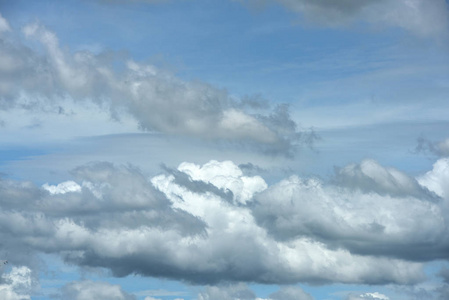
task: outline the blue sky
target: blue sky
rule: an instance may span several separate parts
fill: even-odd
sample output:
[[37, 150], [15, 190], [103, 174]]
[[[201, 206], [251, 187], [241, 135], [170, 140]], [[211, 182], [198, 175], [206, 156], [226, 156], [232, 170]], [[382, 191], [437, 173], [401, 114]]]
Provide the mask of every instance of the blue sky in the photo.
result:
[[19, 0], [0, 3], [0, 237], [0, 258], [9, 262], [1, 268], [0, 295], [6, 299], [49, 299], [226, 300], [230, 299], [287, 300], [446, 299], [449, 295], [448, 237], [449, 171], [449, 4], [443, 0], [321, 0], [161, 0], [31, 1]]

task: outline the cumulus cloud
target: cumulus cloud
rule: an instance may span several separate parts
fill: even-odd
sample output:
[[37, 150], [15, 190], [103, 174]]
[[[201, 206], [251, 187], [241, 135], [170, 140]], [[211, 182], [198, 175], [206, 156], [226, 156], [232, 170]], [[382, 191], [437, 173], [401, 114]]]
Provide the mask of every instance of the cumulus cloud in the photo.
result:
[[76, 183], [77, 182], [71, 181], [67, 181], [61, 183], [57, 185], [50, 185], [47, 183], [42, 186], [45, 190], [46, 190], [51, 194], [63, 194], [71, 192], [77, 192], [81, 191], [81, 186]]
[[[109, 163], [92, 163], [73, 169], [71, 180], [56, 184], [48, 184], [38, 187], [30, 183], [0, 180], [0, 238], [10, 241], [0, 246], [0, 250], [9, 252], [13, 265], [30, 253], [45, 252], [59, 254], [66, 261], [80, 266], [108, 268], [118, 277], [133, 274], [182, 280], [197, 284], [248, 282], [283, 284], [302, 282], [319, 283], [331, 282], [377, 284], [389, 283], [408, 284], [420, 281], [423, 277], [421, 260], [447, 259], [449, 244], [447, 236], [447, 198], [436, 189], [437, 185], [445, 186], [447, 181], [441, 179], [426, 187], [443, 198], [418, 198], [416, 182], [399, 171], [383, 167], [370, 160], [369, 173], [362, 167], [355, 168], [357, 176], [346, 175], [343, 185], [293, 176], [269, 186], [261, 176], [248, 176], [232, 161], [211, 161], [203, 165], [184, 162], [175, 169], [165, 168], [165, 173], [149, 178], [134, 166], [115, 166]], [[216, 294], [226, 299], [239, 292], [240, 298], [253, 297], [243, 285], [224, 285], [225, 290], [211, 287], [202, 293], [204, 299]], [[308, 300], [306, 294], [292, 288], [282, 288], [272, 299], [289, 297], [294, 294]], [[374, 164], [375, 183], [367, 189], [354, 187], [364, 182], [360, 177], [370, 175]], [[443, 176], [439, 167], [431, 171], [434, 176]], [[398, 188], [388, 189], [397, 182], [401, 182]]]
[[[288, 193], [297, 187], [300, 197], [302, 186], [298, 179], [288, 179], [270, 188], [260, 176], [247, 176], [233, 163], [212, 161], [202, 166], [183, 162], [176, 170], [148, 179], [135, 166], [117, 167], [108, 163], [96, 163], [78, 167], [72, 172], [74, 180], [55, 185], [35, 186], [29, 183], [2, 181], [1, 197], [0, 234], [2, 239], [9, 241], [7, 250], [3, 244], [1, 250], [10, 252], [13, 264], [28, 254], [23, 251], [58, 253], [68, 262], [81, 266], [109, 268], [117, 277], [132, 274], [180, 279], [195, 283], [237, 282], [290, 283], [303, 281], [314, 282], [375, 283], [393, 282], [408, 283], [419, 281], [422, 275], [421, 264], [394, 258], [378, 257], [376, 250], [360, 256], [350, 247], [350, 243], [335, 247], [335, 239], [310, 230], [308, 235], [295, 234], [281, 240], [265, 222], [261, 205], [289, 223], [291, 219], [284, 212], [285, 207], [306, 223], [294, 227], [304, 231], [311, 223], [294, 207], [289, 207], [282, 203], [294, 203]], [[411, 200], [412, 205], [393, 199], [383, 200], [380, 196], [366, 199], [363, 204], [386, 206], [369, 214], [365, 210], [356, 207], [353, 219], [349, 216], [347, 224], [333, 225], [336, 231], [351, 228], [348, 234], [375, 248], [383, 244], [384, 239], [399, 239], [413, 246], [414, 239], [408, 235], [414, 229], [416, 238], [426, 234], [430, 245], [439, 231], [438, 210], [434, 203]], [[325, 217], [337, 218], [330, 214], [331, 204], [338, 213], [340, 204], [328, 201], [329, 208], [323, 207], [316, 202], [316, 209], [309, 204], [303, 206], [307, 218], [315, 218], [317, 226], [327, 229], [329, 222]], [[410, 222], [407, 213], [397, 216], [392, 213], [405, 207], [413, 207], [412, 216], [423, 219], [421, 227]], [[385, 226], [386, 237], [379, 234], [378, 226]], [[368, 229], [372, 233], [362, 236], [361, 231]], [[311, 192], [320, 192], [307, 184]], [[179, 172], [185, 175], [180, 184]], [[373, 219], [379, 223], [376, 228]], [[429, 234], [428, 227], [434, 230]], [[389, 201], [395, 205], [386, 205]]]
[[383, 167], [375, 161], [366, 159], [359, 164], [351, 164], [336, 170], [336, 175], [334, 179], [338, 185], [361, 190], [365, 192], [375, 192], [381, 194], [386, 194], [394, 196], [412, 196], [417, 198], [428, 199], [435, 198], [435, 195], [418, 183], [416, 179], [408, 176], [404, 173], [396, 169]]
[[[109, 253], [114, 249], [108, 240], [115, 234], [126, 236], [132, 239], [133, 234], [140, 235], [143, 240], [145, 233], [153, 234], [161, 239], [170, 232], [178, 238], [204, 234], [204, 222], [184, 211], [173, 209], [168, 199], [155, 189], [137, 169], [127, 168], [118, 169], [110, 164], [100, 163], [77, 168], [73, 173], [75, 177], [80, 178], [79, 185], [83, 188], [60, 193], [51, 193], [44, 188], [37, 187], [30, 183], [19, 183], [11, 181], [1, 181], [1, 208], [0, 221], [3, 229], [0, 233], [2, 240], [9, 240], [1, 249], [9, 254], [10, 263], [29, 262], [32, 257], [27, 251], [31, 250], [57, 252], [69, 250], [72, 255], [89, 244], [94, 245], [93, 241], [95, 232], [104, 238], [104, 244], [98, 248], [100, 254], [103, 248]], [[121, 241], [115, 246], [128, 248]], [[117, 273], [121, 266], [117, 264]]]
[[238, 203], [245, 204], [252, 199], [253, 195], [266, 189], [267, 185], [261, 176], [244, 176], [242, 170], [231, 161], [217, 162], [219, 161], [211, 161], [202, 166], [190, 163], [183, 163], [178, 167], [179, 171], [185, 174], [194, 181], [206, 182], [213, 185], [219, 189], [232, 192], [234, 203]]
[[[358, 174], [345, 177], [344, 183], [352, 188], [326, 184], [317, 179], [303, 179], [293, 176], [274, 185], [255, 197], [257, 203], [253, 209], [257, 222], [271, 233], [278, 240], [289, 240], [301, 237], [312, 237], [335, 247], [342, 247], [354, 253], [389, 256], [417, 260], [425, 260], [433, 258], [445, 258], [448, 241], [446, 237], [445, 212], [445, 205], [443, 201], [430, 201], [426, 198], [417, 198], [415, 181], [400, 174], [393, 173], [375, 164], [375, 178], [379, 184], [371, 184], [368, 191], [353, 189], [354, 185], [360, 184], [363, 189], [365, 182]], [[394, 195], [386, 194], [385, 187], [393, 187]], [[405, 184], [398, 191], [397, 182], [399, 177]], [[350, 173], [359, 167], [349, 166], [349, 170], [343, 172]], [[405, 186], [410, 190], [407, 194]]]
[[19, 267], [14, 266], [9, 273], [2, 274], [2, 281], [0, 284], [0, 294], [4, 300], [24, 300], [31, 299], [30, 294], [35, 284], [32, 276], [31, 271], [28, 267], [23, 266]]
[[448, 4], [443, 0], [374, 0], [361, 1], [355, 0], [345, 0], [341, 1], [325, 0], [316, 1], [312, 0], [241, 0], [241, 2], [248, 2], [254, 4], [262, 4], [272, 2], [277, 2], [294, 12], [301, 14], [306, 20], [310, 22], [327, 26], [343, 26], [355, 22], [367, 22], [377, 26], [391, 26], [401, 28], [419, 36], [437, 38], [448, 34], [447, 27], [449, 23], [449, 11]]
[[127, 293], [122, 290], [120, 286], [110, 284], [106, 282], [96, 282], [88, 280], [83, 281], [77, 281], [66, 284], [62, 289], [60, 299], [75, 300], [89, 300], [93, 299], [104, 300], [135, 300], [136, 297]]
[[389, 300], [390, 298], [380, 293], [376, 292], [372, 293], [356, 294], [351, 294], [345, 299], [348, 300]]
[[444, 199], [449, 199], [449, 185], [446, 183], [449, 182], [449, 158], [441, 158], [433, 165], [433, 169], [422, 176], [418, 177], [418, 182], [441, 197], [446, 198]]
[[22, 32], [28, 40], [39, 45], [43, 50], [39, 51], [24, 45], [15, 40], [4, 38], [0, 44], [0, 80], [0, 110], [20, 109], [59, 113], [64, 112], [64, 103], [68, 99], [77, 103], [95, 103], [99, 107], [110, 112], [111, 118], [118, 119], [130, 116], [136, 120], [142, 130], [197, 137], [209, 140], [222, 140], [246, 144], [267, 153], [293, 155], [299, 145], [311, 144], [316, 137], [309, 132], [302, 131], [289, 115], [288, 106], [274, 104], [272, 109], [266, 107], [255, 112], [253, 108], [243, 105], [246, 99], [240, 100], [230, 96], [226, 90], [217, 88], [203, 82], [181, 80], [173, 74], [155, 66], [144, 64], [109, 53], [94, 54], [88, 51], [71, 52], [60, 47], [57, 36], [39, 23], [34, 23], [23, 28]]

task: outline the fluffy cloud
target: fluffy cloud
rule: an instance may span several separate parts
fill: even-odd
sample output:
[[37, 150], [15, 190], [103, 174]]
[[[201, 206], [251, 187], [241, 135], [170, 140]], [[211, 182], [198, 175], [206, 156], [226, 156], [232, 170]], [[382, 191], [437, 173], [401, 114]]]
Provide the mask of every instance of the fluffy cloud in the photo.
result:
[[14, 266], [10, 272], [2, 275], [2, 282], [0, 285], [0, 294], [4, 300], [24, 300], [31, 299], [29, 295], [31, 292], [35, 284], [31, 274], [31, 270], [27, 267], [23, 266], [19, 267]]
[[[94, 104], [106, 111], [116, 120], [132, 117], [142, 130], [160, 132], [173, 135], [185, 135], [206, 139], [231, 141], [250, 145], [264, 152], [292, 155], [298, 145], [314, 142], [312, 134], [300, 131], [296, 123], [291, 120], [287, 105], [277, 105], [271, 110], [244, 106], [241, 101], [230, 96], [226, 91], [198, 81], [190, 82], [179, 79], [175, 75], [154, 66], [142, 64], [132, 60], [125, 60], [117, 55], [105, 53], [96, 54], [86, 51], [73, 53], [61, 49], [57, 36], [38, 23], [25, 26], [23, 33], [31, 43], [37, 44], [44, 51], [39, 51], [19, 43], [17, 39], [4, 38], [0, 44], [0, 110], [7, 111], [18, 109], [62, 116], [67, 113], [68, 102], [74, 101], [76, 105]], [[6, 21], [2, 18], [0, 22], [0, 29], [8, 29]]]
[[[425, 260], [435, 258], [447, 258], [448, 240], [446, 236], [447, 229], [446, 224], [445, 201], [427, 196], [430, 192], [419, 186], [415, 180], [396, 170], [385, 168], [372, 161], [366, 161], [359, 165], [350, 165], [340, 170], [339, 175], [344, 185], [327, 185], [316, 179], [306, 180], [293, 176], [274, 185], [255, 197], [257, 204], [253, 209], [257, 222], [266, 229], [278, 240], [289, 240], [301, 237], [309, 237], [320, 240], [327, 244], [348, 249], [353, 253], [379, 255], [416, 260]], [[440, 185], [446, 186], [441, 180]]]
[[350, 294], [347, 298], [347, 300], [389, 300], [390, 298], [384, 295], [377, 292], [373, 292], [375, 293], [366, 293], [357, 295], [353, 294]]
[[381, 194], [396, 196], [412, 196], [417, 198], [428, 199], [430, 200], [436, 196], [419, 184], [416, 179], [412, 178], [401, 172], [393, 168], [386, 168], [380, 165], [375, 160], [365, 160], [358, 164], [351, 164], [337, 170], [335, 178], [335, 182], [339, 185], [348, 187], [352, 189], [357, 189], [366, 192], [375, 192]]
[[[31, 264], [29, 252], [58, 253], [68, 262], [82, 266], [108, 268], [117, 276], [135, 274], [184, 280], [198, 284], [209, 284], [228, 282], [253, 282], [279, 284], [302, 282], [320, 283], [329, 282], [376, 284], [391, 283], [406, 284], [420, 281], [423, 277], [421, 261], [447, 258], [449, 242], [446, 235], [446, 199], [428, 195], [413, 179], [394, 169], [383, 167], [373, 161], [341, 168], [345, 179], [340, 186], [336, 180], [331, 184], [315, 179], [302, 179], [294, 175], [270, 186], [259, 175], [249, 176], [231, 161], [211, 161], [203, 165], [184, 162], [176, 169], [165, 168], [164, 174], [148, 178], [137, 168], [130, 166], [118, 167], [108, 163], [94, 163], [79, 167], [72, 171], [73, 178], [57, 185], [46, 184], [39, 188], [31, 183], [2, 180], [0, 192], [0, 237], [10, 242], [1, 246], [1, 250], [11, 252], [10, 262]], [[218, 293], [224, 299], [240, 292], [252, 298], [242, 286], [238, 285], [224, 291], [211, 288], [201, 294], [204, 299]], [[308, 295], [289, 288], [283, 288], [272, 299], [295, 294], [307, 299]], [[440, 180], [427, 188], [439, 195], [437, 187], [443, 188], [447, 181]], [[431, 174], [442, 177], [444, 168], [435, 168]], [[372, 179], [368, 188], [364, 185], [366, 177]]]
[[426, 187], [441, 197], [446, 198], [444, 199], [449, 199], [449, 185], [446, 183], [449, 182], [449, 157], [440, 159], [433, 165], [433, 169], [422, 176], [418, 178], [419, 183]]
[[61, 294], [60, 299], [75, 300], [89, 300], [93, 299], [104, 300], [135, 300], [135, 297], [123, 291], [120, 286], [111, 284], [104, 282], [97, 282], [87, 280], [83, 281], [72, 282], [64, 286]]
[[[153, 178], [153, 184], [173, 201], [175, 207], [185, 210], [203, 220], [209, 225], [207, 229], [210, 243], [208, 246], [215, 246], [214, 237], [220, 237], [220, 242], [229, 245], [238, 244], [242, 246], [234, 250], [231, 257], [240, 257], [245, 259], [246, 272], [254, 272], [253, 267], [258, 269], [258, 274], [245, 274], [263, 282], [278, 281], [293, 282], [298, 280], [321, 281], [327, 281], [337, 273], [341, 272], [339, 276], [341, 281], [366, 280], [375, 282], [390, 277], [392, 281], [399, 280], [400, 274], [393, 271], [388, 274], [378, 270], [383, 275], [365, 274], [366, 269], [356, 268], [354, 264], [365, 265], [371, 268], [375, 265], [385, 267], [389, 263], [406, 268], [413, 267], [409, 271], [413, 273], [412, 269], [419, 266], [407, 266], [398, 261], [378, 259], [353, 256], [347, 251], [340, 249], [330, 250], [322, 243], [304, 236], [292, 239], [284, 243], [270, 239], [265, 230], [254, 223], [253, 211], [260, 205], [265, 206], [267, 211], [279, 212], [273, 207], [279, 204], [271, 200], [272, 205], [265, 203], [261, 204], [261, 200], [266, 193], [264, 184], [260, 182], [260, 190], [254, 194], [257, 203], [247, 203], [246, 208], [235, 202], [230, 202], [207, 189], [204, 193], [193, 192], [185, 186], [178, 185], [174, 175], [167, 176], [162, 175]], [[179, 168], [192, 175], [192, 179], [198, 179], [206, 177], [217, 187], [224, 188], [223, 182], [232, 182], [239, 173], [230, 162], [211, 162], [201, 167], [191, 164], [181, 164]], [[291, 200], [284, 196], [285, 187], [272, 192], [287, 202]], [[337, 260], [347, 263], [347, 268], [336, 270], [334, 265]], [[239, 278], [228, 277], [229, 280], [244, 280], [245, 277]], [[260, 257], [256, 259], [264, 262], [264, 266], [254, 260], [256, 255]], [[224, 277], [235, 274], [223, 274]], [[289, 268], [290, 274], [284, 272]], [[310, 217], [316, 214], [309, 212]], [[415, 273], [416, 279], [419, 273]], [[241, 264], [235, 261], [236, 265]], [[206, 255], [210, 251], [205, 251]]]
[[246, 202], [252, 199], [253, 195], [266, 189], [268, 184], [259, 176], [243, 176], [242, 170], [231, 161], [220, 162], [216, 161], [211, 161], [202, 166], [200, 166], [190, 163], [182, 163], [178, 168], [179, 171], [188, 175], [191, 180], [205, 182], [211, 184], [219, 189], [232, 192], [234, 203], [246, 204]]
[[383, 26], [387, 25], [401, 28], [420, 36], [433, 37], [446, 36], [448, 32], [447, 27], [449, 23], [449, 12], [447, 3], [443, 0], [433, 0], [429, 1], [425, 0], [369, 0], [365, 1], [351, 0], [336, 1], [330, 0], [320, 0], [318, 1], [310, 0], [242, 0], [240, 1], [259, 4], [276, 1], [287, 8], [304, 16], [304, 18], [313, 23], [323, 24], [329, 26], [339, 26], [346, 25], [355, 21], [363, 21], [371, 23], [377, 26]]

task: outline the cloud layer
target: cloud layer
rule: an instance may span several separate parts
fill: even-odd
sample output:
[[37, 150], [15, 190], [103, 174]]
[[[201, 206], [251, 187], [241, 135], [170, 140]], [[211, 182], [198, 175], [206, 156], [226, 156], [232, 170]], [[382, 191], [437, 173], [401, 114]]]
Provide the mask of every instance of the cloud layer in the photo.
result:
[[[0, 238], [10, 241], [0, 249], [9, 253], [9, 261], [33, 264], [24, 251], [57, 253], [68, 262], [82, 266], [108, 268], [117, 276], [132, 274], [177, 279], [199, 284], [226, 282], [292, 283], [303, 282], [323, 283], [330, 282], [376, 284], [393, 283], [405, 284], [419, 282], [423, 277], [421, 262], [448, 258], [447, 215], [446, 173], [449, 163], [445, 158], [435, 163], [435, 168], [417, 181], [394, 169], [383, 167], [373, 161], [362, 162], [360, 166], [351, 165], [336, 172], [336, 177], [344, 176], [343, 184], [327, 183], [317, 179], [305, 179], [293, 176], [269, 186], [261, 176], [245, 176], [241, 169], [230, 161], [211, 161], [203, 166], [183, 162], [176, 170], [165, 168], [166, 173], [148, 179], [135, 166], [118, 167], [108, 163], [94, 163], [73, 169], [73, 180], [54, 185], [46, 184], [41, 187], [25, 182], [1, 180]], [[365, 181], [364, 176], [374, 180]]]

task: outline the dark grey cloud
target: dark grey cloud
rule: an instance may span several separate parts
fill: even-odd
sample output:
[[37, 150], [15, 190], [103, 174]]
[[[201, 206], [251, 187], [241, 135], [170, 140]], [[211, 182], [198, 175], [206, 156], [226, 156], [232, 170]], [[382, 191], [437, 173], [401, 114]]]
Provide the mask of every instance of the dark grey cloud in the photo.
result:
[[256, 165], [249, 162], [250, 163], [246, 163], [240, 164], [238, 166], [242, 171], [245, 174], [251, 176], [258, 175], [262, 173], [266, 172], [268, 171]]
[[444, 285], [436, 289], [437, 296], [437, 300], [444, 300], [449, 298], [449, 285], [447, 284]]
[[197, 193], [212, 193], [218, 196], [227, 201], [232, 202], [234, 195], [231, 190], [227, 189], [221, 189], [210, 183], [199, 180], [195, 180], [187, 174], [176, 169], [169, 168], [166, 166], [162, 166], [165, 171], [170, 175], [174, 176], [174, 182], [178, 185], [182, 186], [186, 188], [190, 191]]
[[289, 112], [289, 107], [286, 103], [281, 105], [277, 105], [273, 111], [268, 116], [258, 115], [258, 119], [280, 134], [283, 138], [277, 142], [276, 147], [266, 147], [264, 152], [275, 154], [279, 152], [285, 153], [289, 156], [293, 156], [298, 150], [298, 146], [307, 146], [312, 149], [315, 143], [319, 138], [318, 134], [312, 129], [298, 131], [298, 124], [291, 119]]
[[435, 142], [431, 141], [428, 139], [422, 136], [420, 136], [417, 140], [417, 144], [413, 152], [418, 153], [430, 154], [435, 155], [441, 157], [445, 157], [449, 156], [449, 139], [443, 140], [445, 141]]
[[449, 268], [445, 267], [444, 267], [439, 271], [438, 275], [443, 279], [446, 284], [449, 284]]

